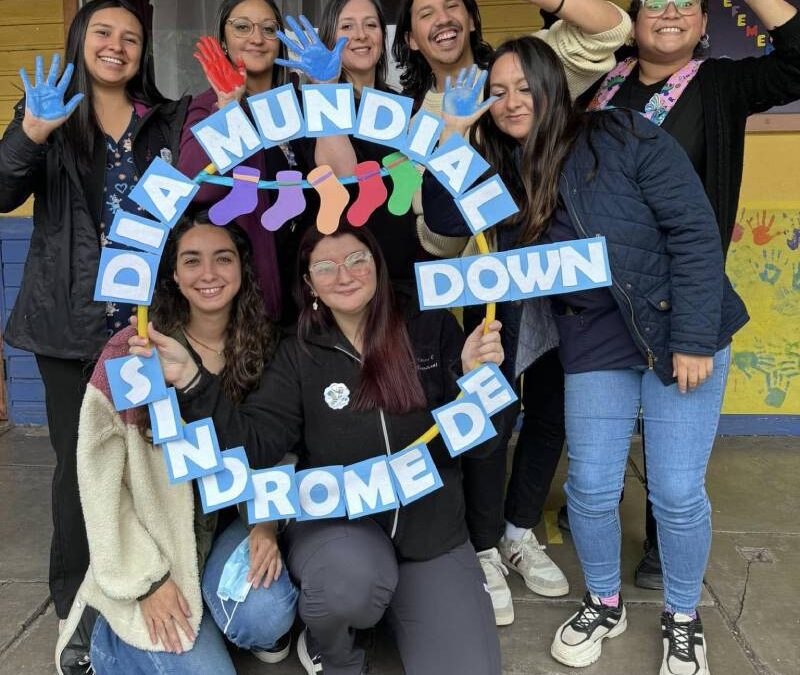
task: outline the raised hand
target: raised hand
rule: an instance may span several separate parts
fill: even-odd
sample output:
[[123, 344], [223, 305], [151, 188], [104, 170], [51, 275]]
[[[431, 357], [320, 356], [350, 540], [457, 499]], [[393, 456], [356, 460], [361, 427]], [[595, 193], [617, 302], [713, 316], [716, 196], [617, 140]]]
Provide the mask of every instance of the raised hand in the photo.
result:
[[286, 22], [296, 36], [297, 40], [290, 39], [282, 30], [277, 30], [277, 36], [286, 47], [298, 55], [299, 60], [276, 59], [275, 63], [288, 68], [302, 71], [314, 82], [326, 82], [339, 80], [341, 68], [341, 54], [349, 38], [342, 37], [338, 41], [331, 52], [320, 40], [314, 28], [307, 18], [301, 15], [300, 20], [302, 26], [291, 16], [286, 17]]
[[218, 98], [218, 107], [222, 108], [234, 100], [239, 101], [245, 92], [246, 74], [244, 63], [240, 60], [235, 68], [222, 50], [220, 43], [214, 37], [204, 36], [196, 44], [196, 51], [193, 56], [199, 61], [210, 84]]
[[464, 68], [459, 72], [454, 85], [450, 76], [446, 77], [443, 101], [443, 112], [452, 116], [471, 119], [470, 124], [474, 123], [497, 100], [496, 96], [491, 97], [485, 101], [481, 102], [484, 86], [489, 72], [479, 70], [476, 64], [469, 69]]
[[47, 79], [43, 76], [43, 56], [35, 56], [35, 82], [32, 86], [25, 68], [20, 69], [20, 74], [25, 90], [26, 109], [23, 124], [23, 130], [34, 142], [43, 143], [52, 131], [61, 126], [72, 113], [84, 97], [82, 93], [75, 94], [67, 104], [63, 100], [74, 70], [72, 63], [67, 65], [60, 80], [58, 80], [61, 59], [59, 54], [53, 54]]

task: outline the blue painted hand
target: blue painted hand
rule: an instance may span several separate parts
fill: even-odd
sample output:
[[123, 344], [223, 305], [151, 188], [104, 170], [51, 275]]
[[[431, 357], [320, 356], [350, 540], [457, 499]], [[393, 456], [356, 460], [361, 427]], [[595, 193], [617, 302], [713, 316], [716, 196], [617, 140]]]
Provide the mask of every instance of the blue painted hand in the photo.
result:
[[32, 85], [24, 68], [20, 69], [20, 76], [25, 87], [26, 107], [34, 117], [45, 120], [56, 120], [69, 117], [83, 98], [83, 93], [75, 94], [66, 105], [63, 100], [74, 69], [71, 63], [67, 65], [61, 78], [57, 81], [60, 64], [60, 57], [57, 53], [52, 58], [50, 69], [46, 80], [43, 71], [43, 56], [36, 56], [35, 63], [35, 84]]
[[453, 84], [450, 76], [446, 77], [443, 102], [443, 112], [447, 115], [463, 118], [473, 118], [477, 120], [497, 99], [496, 95], [482, 102], [483, 89], [488, 75], [486, 71], [479, 70], [476, 64], [469, 69], [463, 68], [457, 76], [455, 84]]
[[316, 82], [325, 82], [338, 80], [341, 69], [341, 54], [349, 38], [340, 38], [331, 52], [320, 40], [313, 26], [305, 16], [300, 16], [301, 26], [294, 17], [288, 16], [285, 21], [294, 33], [296, 40], [291, 39], [282, 31], [277, 31], [277, 36], [288, 49], [298, 55], [300, 60], [276, 59], [275, 64], [302, 71], [312, 80]]

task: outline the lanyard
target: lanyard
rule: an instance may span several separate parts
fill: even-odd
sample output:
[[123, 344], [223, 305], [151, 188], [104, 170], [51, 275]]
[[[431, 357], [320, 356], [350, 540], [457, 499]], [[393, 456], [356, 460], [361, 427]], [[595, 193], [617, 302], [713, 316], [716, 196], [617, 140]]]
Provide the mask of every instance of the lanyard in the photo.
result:
[[[701, 60], [693, 59], [670, 77], [659, 92], [655, 93], [647, 103], [643, 115], [652, 122], [660, 126], [672, 108], [685, 90], [687, 85], [697, 73], [702, 62]], [[637, 64], [637, 58], [631, 57], [617, 64], [606, 76], [588, 107], [589, 111], [609, 107], [610, 102]]]

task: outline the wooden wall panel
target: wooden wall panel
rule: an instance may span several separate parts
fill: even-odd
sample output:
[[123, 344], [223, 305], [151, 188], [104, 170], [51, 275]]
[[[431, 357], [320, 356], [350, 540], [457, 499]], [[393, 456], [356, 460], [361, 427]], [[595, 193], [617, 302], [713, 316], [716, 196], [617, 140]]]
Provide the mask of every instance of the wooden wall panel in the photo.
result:
[[[47, 59], [46, 70], [49, 65], [49, 57], [55, 52], [63, 53], [65, 33], [64, 16], [65, 7], [69, 10], [75, 0], [0, 0], [0, 135], [13, 116], [13, 106], [22, 96], [22, 86], [17, 72], [24, 66], [33, 77], [35, 56], [41, 54]], [[32, 204], [29, 202], [18, 210], [9, 215], [19, 216], [32, 214]]]
[[[529, 0], [477, 0], [480, 8], [484, 36], [492, 45], [497, 45], [505, 39], [511, 37], [531, 33], [542, 28], [543, 22], [538, 10]], [[627, 7], [629, 0], [611, 0], [623, 7]]]

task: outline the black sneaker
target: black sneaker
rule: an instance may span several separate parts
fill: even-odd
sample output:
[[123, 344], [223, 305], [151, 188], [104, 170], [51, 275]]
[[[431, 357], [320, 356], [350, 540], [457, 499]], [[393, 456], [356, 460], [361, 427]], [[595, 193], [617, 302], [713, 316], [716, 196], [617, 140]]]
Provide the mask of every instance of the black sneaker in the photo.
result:
[[661, 623], [664, 653], [659, 675], [710, 675], [706, 654], [706, 644], [701, 620], [698, 613], [694, 619], [686, 615], [663, 612], [661, 616]]
[[568, 510], [566, 505], [563, 505], [558, 512], [557, 519], [558, 527], [567, 532], [571, 532], [570, 528]]
[[634, 583], [638, 587], [653, 590], [663, 590], [663, 580], [659, 549], [647, 540], [644, 543], [644, 554], [635, 571]]
[[309, 640], [308, 629], [304, 628], [299, 637], [297, 643], [297, 652], [299, 660], [308, 675], [318, 675], [323, 673], [322, 659], [321, 654]]
[[280, 638], [279, 638], [274, 647], [268, 650], [258, 650], [254, 649], [250, 651], [259, 661], [272, 664], [279, 663], [288, 657], [291, 649], [291, 633], [288, 632]]
[[626, 612], [620, 596], [619, 606], [615, 608], [602, 605], [598, 598], [587, 592], [584, 597], [582, 608], [558, 628], [551, 647], [551, 656], [559, 662], [571, 667], [584, 667], [590, 665], [599, 659], [603, 640], [617, 636], [624, 632], [627, 626]]
[[74, 603], [69, 615], [62, 628], [56, 645], [55, 662], [58, 675], [85, 675], [92, 672], [90, 657], [90, 642], [95, 623], [99, 615], [97, 611], [78, 598]]

